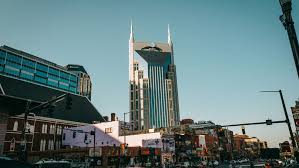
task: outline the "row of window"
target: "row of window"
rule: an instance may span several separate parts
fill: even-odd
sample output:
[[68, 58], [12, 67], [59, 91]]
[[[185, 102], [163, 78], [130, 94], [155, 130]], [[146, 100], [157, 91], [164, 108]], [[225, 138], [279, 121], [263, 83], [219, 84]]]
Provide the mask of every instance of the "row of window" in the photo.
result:
[[[71, 91], [76, 93], [78, 84], [77, 76], [71, 74], [63, 71], [58, 70], [48, 66], [28, 59], [0, 50], [0, 72], [3, 72], [9, 75], [17, 77], [20, 77], [27, 80], [35, 81], [39, 83], [44, 84], [66, 90]], [[58, 82], [62, 82], [59, 85]], [[4, 65], [5, 62], [5, 67]]]
[[[45, 151], [46, 149], [46, 140], [44, 139], [43, 138], [40, 142], [40, 151]], [[54, 150], [54, 140], [48, 140], [47, 150]], [[61, 143], [61, 141], [56, 141], [56, 149], [60, 149]]]
[[65, 82], [61, 82], [50, 78], [45, 77], [41, 77], [41, 76], [45, 76], [47, 75], [43, 73], [45, 72], [37, 71], [36, 72], [35, 76], [32, 71], [30, 72], [31, 71], [27, 68], [24, 68], [27, 70], [21, 70], [21, 71], [15, 67], [12, 66], [12, 64], [7, 64], [3, 70], [3, 67], [1, 65], [0, 71], [3, 71], [7, 74], [12, 75], [10, 76], [20, 77], [24, 79], [37, 82], [43, 84], [69, 91], [76, 93], [77, 92], [76, 83], [71, 81], [70, 83], [64, 83], [68, 81], [62, 80]]

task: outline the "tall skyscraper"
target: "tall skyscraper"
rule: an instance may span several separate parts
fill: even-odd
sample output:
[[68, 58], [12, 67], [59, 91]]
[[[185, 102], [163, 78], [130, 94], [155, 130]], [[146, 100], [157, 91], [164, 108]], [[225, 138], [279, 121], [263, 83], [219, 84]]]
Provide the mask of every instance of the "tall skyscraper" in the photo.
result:
[[169, 27], [168, 25], [168, 43], [159, 43], [137, 42], [134, 38], [133, 27], [131, 23], [131, 29], [129, 43], [129, 63], [130, 107], [130, 120], [133, 130], [139, 130], [179, 125], [180, 118], [176, 72], [176, 67], [174, 63], [173, 47]]

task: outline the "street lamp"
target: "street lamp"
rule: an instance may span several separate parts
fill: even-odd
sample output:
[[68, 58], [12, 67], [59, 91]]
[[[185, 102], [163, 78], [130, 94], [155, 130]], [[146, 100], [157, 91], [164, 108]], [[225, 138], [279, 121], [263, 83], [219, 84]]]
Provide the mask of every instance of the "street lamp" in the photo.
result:
[[286, 118], [285, 122], [287, 123], [288, 127], [292, 142], [292, 145], [295, 150], [296, 146], [296, 142], [295, 142], [292, 130], [289, 119], [286, 108], [282, 92], [283, 91], [280, 90], [276, 91], [259, 91], [262, 92], [272, 92], [279, 93], [280, 95], [281, 100], [284, 111], [285, 116]]
[[298, 77], [299, 77], [299, 51], [298, 42], [295, 29], [294, 24], [291, 13], [292, 9], [292, 5], [291, 0], [279, 0], [280, 4], [283, 13], [280, 17], [280, 20], [287, 31], [290, 43], [292, 50], [293, 55]]

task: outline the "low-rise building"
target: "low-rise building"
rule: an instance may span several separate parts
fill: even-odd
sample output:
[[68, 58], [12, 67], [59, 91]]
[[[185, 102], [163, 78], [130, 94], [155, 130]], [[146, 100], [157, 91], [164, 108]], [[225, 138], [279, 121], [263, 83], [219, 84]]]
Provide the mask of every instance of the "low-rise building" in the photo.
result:
[[[41, 158], [38, 156], [33, 156], [36, 158], [32, 158], [31, 155], [32, 152], [40, 152], [40, 156], [47, 157], [47, 152], [57, 150], [64, 148], [62, 144], [62, 130], [67, 128], [81, 126], [87, 124], [78, 122], [50, 118], [46, 117], [36, 116], [29, 115], [27, 120], [25, 133], [26, 137], [26, 149], [28, 153], [29, 161], [35, 160], [35, 161]], [[8, 118], [7, 126], [4, 143], [4, 154], [9, 156], [13, 158], [17, 158], [18, 150], [22, 141], [22, 131], [24, 127], [24, 115], [13, 116]]]

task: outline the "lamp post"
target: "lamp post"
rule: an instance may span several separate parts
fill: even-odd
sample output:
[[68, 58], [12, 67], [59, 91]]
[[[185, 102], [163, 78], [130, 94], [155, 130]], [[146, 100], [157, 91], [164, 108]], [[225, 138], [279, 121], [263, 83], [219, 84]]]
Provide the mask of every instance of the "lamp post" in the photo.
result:
[[292, 145], [295, 150], [296, 146], [296, 142], [295, 142], [292, 130], [289, 119], [286, 108], [282, 92], [283, 91], [280, 90], [276, 91], [259, 91], [262, 92], [272, 92], [279, 93], [280, 95], [281, 100], [284, 111], [285, 117], [286, 118], [285, 122], [287, 123], [288, 127], [292, 142]]
[[291, 0], [279, 0], [283, 14], [280, 16], [280, 20], [287, 31], [290, 43], [292, 50], [293, 55], [298, 77], [299, 77], [299, 51], [298, 42], [295, 29], [294, 24], [291, 13], [292, 7], [292, 5]]

